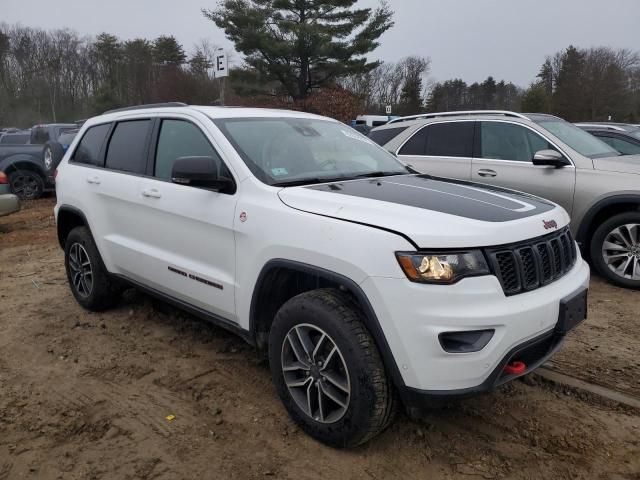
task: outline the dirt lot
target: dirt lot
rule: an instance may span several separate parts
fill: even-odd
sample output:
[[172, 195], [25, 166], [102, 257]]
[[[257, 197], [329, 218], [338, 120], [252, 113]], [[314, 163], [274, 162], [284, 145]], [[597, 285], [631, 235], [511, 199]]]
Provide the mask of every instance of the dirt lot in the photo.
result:
[[[532, 378], [512, 383], [492, 394], [450, 404], [446, 409], [426, 414], [419, 424], [401, 416], [391, 429], [368, 444], [353, 451], [336, 451], [313, 441], [294, 426], [279, 403], [270, 382], [268, 368], [247, 345], [232, 335], [131, 291], [116, 310], [89, 315], [76, 304], [67, 287], [62, 264], [63, 256], [56, 242], [51, 198], [27, 204], [21, 213], [0, 219], [0, 480], [24, 478], [53, 479], [197, 479], [204, 478], [381, 479], [391, 478], [640, 479], [640, 413]], [[640, 318], [638, 308], [640, 293], [620, 290], [594, 278], [588, 322], [571, 335], [563, 351], [553, 360], [554, 369], [640, 397]]]

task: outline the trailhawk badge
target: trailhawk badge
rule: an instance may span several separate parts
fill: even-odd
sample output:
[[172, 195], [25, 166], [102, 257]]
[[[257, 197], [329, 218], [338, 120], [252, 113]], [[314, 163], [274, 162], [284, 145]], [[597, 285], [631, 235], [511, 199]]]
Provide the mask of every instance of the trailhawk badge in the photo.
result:
[[554, 220], [549, 221], [543, 220], [544, 228], [547, 230], [553, 228], [557, 229], [558, 227], [557, 222]]

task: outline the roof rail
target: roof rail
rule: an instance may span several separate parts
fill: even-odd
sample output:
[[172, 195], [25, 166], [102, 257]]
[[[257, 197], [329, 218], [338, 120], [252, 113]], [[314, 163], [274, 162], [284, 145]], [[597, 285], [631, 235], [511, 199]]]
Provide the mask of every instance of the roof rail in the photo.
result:
[[500, 115], [528, 119], [525, 115], [518, 113], [509, 111], [497, 110], [476, 110], [474, 111], [458, 111], [434, 113], [429, 113], [400, 117], [389, 121], [388, 124], [401, 122], [420, 119], [425, 119], [442, 117], [453, 116], [482, 115]]
[[103, 114], [107, 114], [126, 111], [142, 109], [160, 108], [167, 107], [182, 107], [189, 106], [185, 103], [181, 102], [164, 102], [166, 103], [161, 103], [145, 104], [114, 109], [109, 110], [104, 112]]
[[626, 131], [623, 127], [616, 125], [608, 125], [604, 123], [597, 123], [579, 122], [581, 123], [577, 123], [574, 125], [581, 127], [593, 128], [597, 128], [609, 130], [620, 131], [624, 132]]

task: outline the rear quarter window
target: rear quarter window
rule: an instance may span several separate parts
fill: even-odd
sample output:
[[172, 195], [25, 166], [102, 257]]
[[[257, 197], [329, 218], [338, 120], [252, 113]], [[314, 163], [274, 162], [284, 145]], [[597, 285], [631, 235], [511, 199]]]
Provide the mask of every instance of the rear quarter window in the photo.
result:
[[91, 127], [85, 132], [72, 157], [72, 161], [76, 163], [98, 166], [102, 166], [102, 161], [100, 157], [100, 152], [110, 128], [111, 124], [104, 124]]
[[407, 129], [407, 127], [397, 127], [395, 128], [389, 128], [371, 131], [368, 136], [370, 139], [379, 145], [383, 146], [385, 145], [394, 138]]

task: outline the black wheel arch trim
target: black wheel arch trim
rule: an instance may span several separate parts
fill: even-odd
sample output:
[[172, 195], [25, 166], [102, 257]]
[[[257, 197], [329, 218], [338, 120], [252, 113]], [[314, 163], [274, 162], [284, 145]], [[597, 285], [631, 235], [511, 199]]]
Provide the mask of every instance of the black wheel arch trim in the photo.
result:
[[640, 208], [640, 194], [620, 194], [604, 198], [592, 205], [584, 216], [578, 228], [576, 236], [576, 241], [581, 244], [584, 244], [587, 239], [587, 234], [595, 218], [603, 209], [616, 204], [633, 203], [637, 204]]
[[56, 225], [58, 240], [61, 247], [64, 251], [65, 243], [60, 235], [60, 227], [59, 219], [61, 213], [66, 212], [79, 216], [82, 220], [85, 225], [91, 233], [91, 228], [89, 223], [86, 217], [82, 211], [76, 207], [64, 204], [59, 207], [56, 220]]
[[301, 272], [315, 275], [343, 286], [356, 297], [363, 309], [366, 327], [373, 337], [375, 343], [381, 355], [386, 369], [396, 387], [404, 387], [404, 381], [380, 323], [371, 303], [362, 289], [356, 282], [341, 274], [316, 266], [296, 261], [283, 259], [272, 259], [264, 265], [254, 286], [251, 300], [249, 328], [253, 340], [252, 343], [257, 345], [257, 307], [258, 297], [266, 275], [275, 268], [287, 268]]

